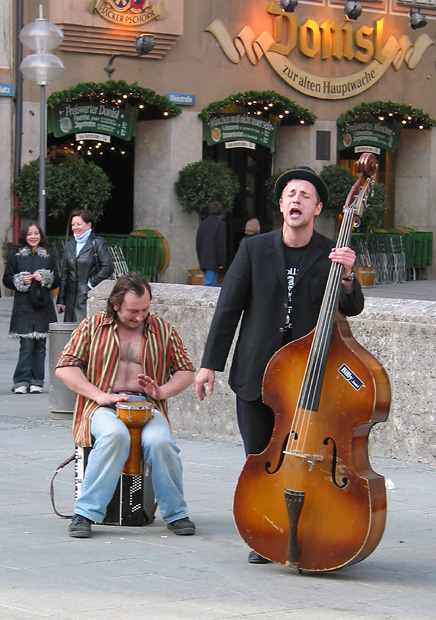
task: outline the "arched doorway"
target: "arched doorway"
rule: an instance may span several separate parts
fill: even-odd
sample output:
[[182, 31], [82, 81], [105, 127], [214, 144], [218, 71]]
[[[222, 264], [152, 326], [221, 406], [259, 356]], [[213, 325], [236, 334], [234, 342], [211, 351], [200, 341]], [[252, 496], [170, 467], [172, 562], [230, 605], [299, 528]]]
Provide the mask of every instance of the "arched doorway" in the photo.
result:
[[227, 227], [228, 265], [232, 262], [244, 234], [245, 222], [251, 218], [258, 218], [261, 225], [261, 231], [266, 232], [272, 229], [271, 216], [266, 212], [265, 193], [265, 181], [271, 174], [272, 153], [269, 149], [256, 145], [256, 149], [236, 148], [225, 148], [226, 144], [222, 143], [213, 146], [209, 146], [204, 142], [203, 158], [209, 158], [216, 162], [229, 167], [235, 174], [239, 181], [240, 187], [231, 216], [227, 220]]
[[[96, 225], [96, 231], [102, 233], [129, 234], [133, 229], [133, 202], [134, 180], [134, 137], [129, 141], [122, 140], [112, 136], [107, 137], [111, 141], [105, 142], [98, 140], [74, 140], [74, 136], [67, 136], [63, 138], [55, 138], [51, 133], [48, 137], [48, 149], [49, 157], [56, 163], [60, 163], [66, 150], [99, 166], [108, 176], [112, 185], [111, 196], [105, 205], [103, 216]], [[47, 222], [47, 231], [49, 235], [55, 235], [64, 234], [67, 223], [67, 215]]]
[[386, 213], [384, 227], [388, 228], [394, 226], [395, 219], [395, 185], [396, 152], [400, 145], [400, 136], [403, 131], [412, 129], [425, 130], [435, 126], [436, 120], [430, 118], [428, 114], [408, 104], [398, 103], [390, 101], [376, 101], [369, 103], [363, 103], [345, 112], [337, 119], [338, 133], [339, 164], [350, 169], [355, 175], [358, 160], [361, 153], [367, 151], [375, 153], [379, 163], [379, 169], [377, 174], [376, 181], [385, 184], [390, 208]]
[[[134, 153], [136, 122], [146, 120], [166, 120], [182, 114], [181, 108], [154, 91], [121, 81], [108, 80], [107, 82], [96, 84], [92, 82], [79, 84], [67, 90], [53, 93], [47, 100], [48, 112], [47, 119], [49, 156], [56, 162], [68, 151], [95, 163], [106, 172], [113, 186], [110, 200], [106, 203], [103, 218], [97, 223], [96, 231], [103, 233], [129, 234], [133, 229]], [[64, 234], [68, 215], [47, 223], [47, 232], [52, 235]]]
[[279, 128], [284, 125], [313, 124], [317, 118], [313, 113], [274, 91], [256, 91], [252, 90], [231, 95], [225, 99], [211, 103], [202, 110], [199, 115], [203, 120], [203, 158], [209, 158], [232, 169], [240, 183], [240, 190], [233, 211], [228, 221], [228, 265], [232, 261], [244, 234], [245, 222], [254, 216], [260, 221], [262, 233], [272, 229], [272, 215], [267, 213], [265, 195], [265, 181], [271, 176], [273, 153], [277, 144]]

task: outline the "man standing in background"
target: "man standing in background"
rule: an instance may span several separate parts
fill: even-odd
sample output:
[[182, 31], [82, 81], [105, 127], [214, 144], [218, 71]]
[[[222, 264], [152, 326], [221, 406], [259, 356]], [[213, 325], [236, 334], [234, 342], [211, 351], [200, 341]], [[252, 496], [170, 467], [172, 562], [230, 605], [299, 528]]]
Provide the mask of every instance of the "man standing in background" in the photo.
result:
[[196, 237], [196, 249], [200, 267], [204, 275], [204, 286], [217, 286], [218, 273], [220, 269], [224, 268], [226, 260], [226, 226], [224, 222], [221, 218], [222, 212], [222, 206], [220, 202], [214, 201], [209, 206], [209, 216], [202, 221], [198, 229]]

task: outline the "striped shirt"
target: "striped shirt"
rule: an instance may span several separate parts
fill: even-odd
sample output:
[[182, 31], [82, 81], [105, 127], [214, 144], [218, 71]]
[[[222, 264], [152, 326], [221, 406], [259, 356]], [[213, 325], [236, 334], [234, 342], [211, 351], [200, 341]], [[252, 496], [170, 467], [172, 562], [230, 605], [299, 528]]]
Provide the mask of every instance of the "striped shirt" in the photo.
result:
[[[79, 366], [89, 381], [104, 392], [111, 393], [120, 360], [120, 348], [116, 321], [102, 313], [84, 319], [72, 335], [60, 356], [56, 367]], [[155, 315], [148, 315], [145, 325], [142, 339], [140, 356], [144, 374], [149, 376], [159, 385], [165, 384], [176, 371], [195, 371], [186, 352], [182, 341], [176, 329], [168, 323]], [[76, 446], [92, 446], [90, 420], [93, 412], [100, 406], [94, 401], [79, 395], [76, 401], [73, 418], [73, 435]], [[168, 417], [168, 408], [166, 400], [157, 401], [148, 397], [153, 404]]]

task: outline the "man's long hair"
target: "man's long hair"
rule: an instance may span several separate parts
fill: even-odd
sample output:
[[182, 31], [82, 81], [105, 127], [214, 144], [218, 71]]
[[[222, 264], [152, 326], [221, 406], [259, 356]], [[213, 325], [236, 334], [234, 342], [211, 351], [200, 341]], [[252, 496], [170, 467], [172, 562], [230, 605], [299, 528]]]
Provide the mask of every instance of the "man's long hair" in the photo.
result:
[[110, 319], [116, 317], [115, 305], [121, 306], [126, 293], [130, 291], [141, 297], [147, 289], [150, 296], [150, 301], [152, 298], [152, 294], [150, 285], [146, 277], [138, 273], [130, 272], [129, 273], [121, 275], [118, 279], [108, 299], [107, 306], [107, 315]]

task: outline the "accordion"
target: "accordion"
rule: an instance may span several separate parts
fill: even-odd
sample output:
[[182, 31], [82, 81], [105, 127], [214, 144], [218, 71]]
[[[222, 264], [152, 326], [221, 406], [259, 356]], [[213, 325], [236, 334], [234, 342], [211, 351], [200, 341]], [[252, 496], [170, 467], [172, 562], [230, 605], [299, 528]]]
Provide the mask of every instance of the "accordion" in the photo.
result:
[[[153, 522], [155, 509], [155, 501], [150, 469], [144, 464], [142, 475], [135, 475], [121, 474], [114, 494], [108, 505], [106, 514], [103, 524], [108, 525], [139, 526], [143, 526]], [[89, 454], [92, 448], [75, 447], [75, 500], [81, 496], [81, 488], [87, 464]]]

